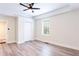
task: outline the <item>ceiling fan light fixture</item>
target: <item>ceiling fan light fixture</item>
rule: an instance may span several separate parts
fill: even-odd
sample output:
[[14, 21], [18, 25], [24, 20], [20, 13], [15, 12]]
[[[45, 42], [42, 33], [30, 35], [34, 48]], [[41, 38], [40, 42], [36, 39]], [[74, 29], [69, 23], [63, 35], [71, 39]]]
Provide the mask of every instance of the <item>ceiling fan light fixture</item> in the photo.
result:
[[26, 3], [20, 3], [20, 5], [25, 7], [28, 8], [23, 10], [23, 11], [32, 10], [32, 13], [34, 13], [34, 10], [40, 10], [40, 8], [36, 8], [34, 7], [33, 9], [33, 7], [35, 3], [28, 3], [28, 7], [27, 5], [24, 4]]

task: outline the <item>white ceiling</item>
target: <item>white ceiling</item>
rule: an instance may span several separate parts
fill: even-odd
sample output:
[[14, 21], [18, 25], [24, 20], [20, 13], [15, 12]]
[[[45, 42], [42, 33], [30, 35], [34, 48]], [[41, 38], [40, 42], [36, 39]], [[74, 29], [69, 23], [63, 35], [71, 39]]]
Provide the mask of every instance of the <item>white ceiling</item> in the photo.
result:
[[26, 11], [22, 11], [25, 9], [26, 9], [26, 8], [22, 6], [17, 3], [0, 3], [0, 14], [4, 15], [13, 16], [19, 16], [20, 15], [30, 17], [31, 16], [35, 16], [46, 13], [52, 11], [53, 11], [60, 8], [66, 7], [72, 9], [70, 10], [74, 9], [78, 9], [79, 8], [79, 4], [75, 3], [74, 5], [74, 3], [70, 4], [66, 3], [35, 3], [34, 7], [37, 7], [41, 9], [39, 10], [34, 10], [34, 13], [31, 12], [31, 10]]

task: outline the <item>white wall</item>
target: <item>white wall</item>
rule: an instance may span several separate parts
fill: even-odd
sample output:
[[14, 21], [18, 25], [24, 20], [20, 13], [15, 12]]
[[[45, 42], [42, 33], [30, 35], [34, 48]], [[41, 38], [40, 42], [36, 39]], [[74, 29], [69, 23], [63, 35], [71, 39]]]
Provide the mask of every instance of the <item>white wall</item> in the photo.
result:
[[[0, 15], [0, 16], [0, 22], [6, 22], [7, 24], [7, 28], [6, 27], [7, 33], [6, 32], [7, 36], [6, 42], [8, 43], [12, 43], [17, 41], [16, 40], [15, 35], [16, 35], [15, 31], [17, 30], [15, 28], [16, 24], [15, 26], [16, 19], [17, 18], [8, 16]], [[8, 29], [9, 27], [10, 29], [9, 31]]]
[[16, 42], [17, 38], [16, 40], [16, 27], [15, 29], [16, 25], [16, 20], [18, 19], [14, 18], [8, 18], [8, 28], [10, 28], [10, 30], [8, 30], [8, 36], [9, 40], [7, 41], [8, 43], [15, 42]]
[[[29, 23], [32, 24], [32, 29], [28, 29], [33, 31], [31, 33], [32, 35], [30, 35], [31, 39], [29, 40], [33, 40], [34, 38], [33, 39], [34, 33], [33, 35], [34, 28], [33, 29], [34, 25], [34, 20], [32, 18], [22, 17], [24, 16], [19, 16], [18, 18], [18, 22], [17, 25], [18, 23], [17, 30], [18, 28], [17, 33], [18, 31], [17, 38], [18, 40], [17, 41], [18, 43], [22, 43], [28, 40], [29, 38], [28, 39], [24, 39], [25, 34], [24, 36], [24, 34], [26, 32], [28, 34], [26, 30], [24, 33], [24, 26], [25, 23]], [[30, 25], [26, 25], [28, 26]], [[27, 28], [29, 27], [25, 27]], [[27, 35], [26, 34], [26, 36], [27, 36]]]
[[[52, 17], [44, 18], [39, 19], [39, 18], [35, 20], [35, 35], [36, 33], [35, 38], [36, 40], [40, 40], [46, 42], [47, 42], [58, 45], [71, 48], [76, 49], [78, 49], [79, 51], [79, 10], [75, 10], [77, 11], [66, 12], [68, 13], [59, 14], [54, 16], [52, 14]], [[41, 34], [42, 28], [42, 21], [44, 20], [48, 20], [50, 23], [50, 35], [49, 36], [45, 36]]]

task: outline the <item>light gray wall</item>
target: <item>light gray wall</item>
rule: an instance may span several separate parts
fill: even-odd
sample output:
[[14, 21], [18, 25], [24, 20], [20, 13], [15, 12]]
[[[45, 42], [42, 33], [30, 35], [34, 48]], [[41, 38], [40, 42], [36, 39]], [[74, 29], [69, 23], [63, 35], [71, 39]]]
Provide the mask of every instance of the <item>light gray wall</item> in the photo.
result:
[[[75, 11], [68, 12], [61, 14], [60, 14], [53, 16], [53, 15], [50, 17], [46, 18], [42, 18], [42, 15], [40, 20], [39, 18], [35, 20], [35, 38], [36, 40], [40, 40], [46, 42], [47, 42], [58, 45], [71, 48], [76, 49], [78, 49], [79, 51], [79, 10], [73, 10]], [[45, 36], [41, 34], [42, 28], [42, 23], [44, 20], [48, 20], [50, 23], [50, 32], [49, 36]]]

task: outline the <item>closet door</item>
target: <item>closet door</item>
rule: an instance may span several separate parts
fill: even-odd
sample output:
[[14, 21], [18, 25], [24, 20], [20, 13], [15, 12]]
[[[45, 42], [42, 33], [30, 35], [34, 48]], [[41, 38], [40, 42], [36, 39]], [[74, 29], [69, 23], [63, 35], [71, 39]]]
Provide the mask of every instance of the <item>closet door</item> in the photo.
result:
[[32, 23], [31, 22], [28, 22], [24, 23], [24, 29], [23, 34], [24, 32], [24, 41], [28, 41], [33, 39], [33, 35], [31, 34], [33, 34], [33, 30]]

